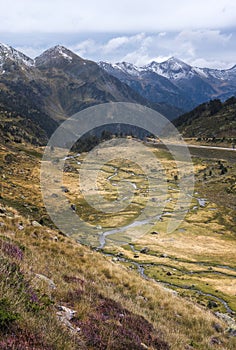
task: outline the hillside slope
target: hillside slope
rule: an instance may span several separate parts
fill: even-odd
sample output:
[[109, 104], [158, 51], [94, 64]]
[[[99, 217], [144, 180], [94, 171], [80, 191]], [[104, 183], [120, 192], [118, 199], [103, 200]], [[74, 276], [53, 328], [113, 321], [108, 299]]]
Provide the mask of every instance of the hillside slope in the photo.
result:
[[183, 115], [178, 118], [174, 121], [175, 126], [177, 127], [184, 137], [207, 138], [219, 138], [236, 139], [236, 98], [234, 96], [222, 103], [220, 100], [214, 100], [200, 105], [190, 112]]

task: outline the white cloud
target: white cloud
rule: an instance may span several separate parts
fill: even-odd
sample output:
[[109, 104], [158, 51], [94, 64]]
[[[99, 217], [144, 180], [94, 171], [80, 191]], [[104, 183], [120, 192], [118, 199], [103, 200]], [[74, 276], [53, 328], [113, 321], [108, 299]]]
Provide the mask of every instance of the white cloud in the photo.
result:
[[21, 46], [19, 47], [18, 46], [14, 47], [14, 48], [22, 52], [26, 55], [31, 58], [34, 58], [38, 56], [42, 53], [42, 49], [38, 48], [31, 47], [27, 46]]
[[163, 32], [173, 30], [179, 31], [184, 29], [211, 28], [226, 28], [235, 26], [236, 20], [236, 4], [235, 0], [200, 0], [196, 1], [182, 0], [167, 0], [163, 1], [157, 0], [151, 0], [147, 1], [141, 0], [120, 0], [114, 3], [107, 0], [100, 0], [99, 3], [94, 0], [49, 0], [10, 0], [1, 3], [0, 26], [0, 31], [9, 32], [59, 32], [102, 32], [127, 32], [158, 31]]
[[128, 43], [129, 42], [129, 38], [127, 36], [123, 36], [121, 37], [117, 37], [112, 39], [108, 41], [106, 45], [104, 45], [104, 51], [106, 52], [110, 52], [114, 50], [116, 50], [121, 46]]
[[62, 36], [62, 34], [56, 34], [51, 37], [47, 35], [41, 36], [38, 46], [36, 45], [35, 36], [31, 36], [32, 48], [30, 42], [26, 40], [20, 45], [21, 37], [19, 34], [17, 43], [15, 46], [30, 56], [33, 57], [39, 54], [45, 49], [57, 44], [62, 44], [84, 58], [90, 59], [96, 61], [102, 60], [115, 63], [115, 62], [126, 61], [141, 66], [155, 60], [159, 62], [168, 59], [171, 55], [179, 58], [188, 63], [198, 66], [221, 68], [228, 68], [236, 63], [236, 41], [235, 39], [236, 31], [222, 31], [214, 29], [199, 29], [195, 30], [187, 30], [175, 32], [166, 32], [163, 36], [160, 32], [152, 33], [147, 33], [143, 32], [129, 35], [109, 34], [98, 35], [97, 33], [92, 33], [81, 36], [75, 33]]
[[204, 68], [206, 67], [210, 68], [219, 69], [228, 69], [234, 66], [236, 64], [232, 62], [231, 63], [229, 62], [226, 63], [226, 62], [219, 60], [207, 60], [204, 58], [197, 58], [190, 61], [189, 60], [189, 64], [193, 65], [192, 66]]
[[96, 47], [96, 43], [94, 40], [90, 39], [86, 40], [85, 40], [69, 47], [70, 49], [79, 55], [82, 56], [87, 57], [85, 56], [92, 53], [97, 49]]

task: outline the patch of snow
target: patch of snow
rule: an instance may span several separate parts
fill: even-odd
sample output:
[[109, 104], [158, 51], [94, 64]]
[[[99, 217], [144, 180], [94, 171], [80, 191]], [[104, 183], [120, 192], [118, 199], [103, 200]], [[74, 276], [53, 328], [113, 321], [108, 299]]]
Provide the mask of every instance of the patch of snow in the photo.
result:
[[130, 63], [124, 62], [120, 63], [116, 63], [111, 65], [114, 69], [118, 69], [124, 72], [124, 73], [128, 73], [130, 75], [134, 76], [138, 76], [140, 71], [139, 68], [134, 65]]
[[72, 60], [72, 57], [66, 53], [63, 47], [59, 47], [59, 48], [58, 52], [66, 59], [70, 61]]
[[6, 60], [11, 60], [24, 65], [30, 67], [34, 66], [34, 60], [33, 60], [22, 53], [9, 46], [4, 44], [0, 44], [0, 62], [1, 66]]
[[204, 69], [196, 67], [193, 67], [193, 71], [197, 73], [196, 74], [200, 75], [201, 77], [208, 78], [209, 76]]

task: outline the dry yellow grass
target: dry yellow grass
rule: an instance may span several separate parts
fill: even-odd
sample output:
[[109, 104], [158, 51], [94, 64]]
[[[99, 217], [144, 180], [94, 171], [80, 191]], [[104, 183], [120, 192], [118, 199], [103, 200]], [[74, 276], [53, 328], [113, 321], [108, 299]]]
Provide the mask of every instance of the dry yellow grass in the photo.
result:
[[[142, 315], [161, 332], [163, 339], [168, 342], [173, 350], [197, 348], [203, 350], [214, 349], [216, 345], [211, 345], [212, 338], [217, 338], [221, 343], [218, 348], [233, 350], [236, 346], [235, 338], [229, 337], [226, 331], [228, 326], [204, 307], [174, 294], [152, 280], [145, 280], [127, 264], [112, 261], [112, 257], [105, 256], [77, 243], [71, 238], [65, 237], [56, 230], [49, 228], [44, 222], [42, 227], [32, 227], [32, 220], [46, 216], [39, 190], [39, 158], [33, 156], [28, 152], [36, 149], [29, 150], [25, 145], [25, 153], [21, 154], [15, 151], [16, 161], [4, 167], [2, 186], [3, 207], [7, 208], [8, 215], [0, 218], [4, 225], [0, 227], [2, 237], [8, 238], [16, 244], [24, 245], [25, 249], [24, 258], [19, 264], [30, 280], [33, 286], [55, 303], [50, 309], [50, 320], [44, 315], [38, 321], [36, 317], [31, 318], [21, 310], [24, 324], [30, 324], [31, 329], [35, 330], [39, 322], [51, 332], [51, 336], [45, 334], [51, 342], [54, 337], [59, 348], [71, 349], [75, 348], [75, 339], [65, 332], [60, 337], [61, 327], [56, 318], [56, 305], [65, 303], [75, 309], [79, 320], [84, 320], [96, 308], [93, 291], [96, 290], [100, 295], [121, 303], [123, 307], [136, 314]], [[163, 217], [163, 222], [157, 222], [152, 228], [161, 233], [156, 236], [148, 234], [135, 242], [135, 247], [147, 246], [152, 254], [140, 254], [135, 260], [140, 262], [169, 265], [175, 268], [191, 270], [199, 273], [203, 270], [201, 266], [191, 262], [211, 262], [215, 271], [225, 272], [224, 268], [215, 265], [219, 264], [235, 266], [235, 246], [231, 231], [218, 219], [217, 215], [221, 210], [215, 206], [216, 211], [207, 210], [209, 206], [189, 213], [186, 221], [181, 226], [184, 232], [177, 231], [172, 234], [165, 234], [165, 228], [169, 217]], [[197, 274], [193, 279], [217, 289], [229, 297], [234, 297], [234, 281], [226, 277], [222, 279], [207, 276], [201, 277]], [[75, 277], [86, 282], [86, 294], [80, 299], [75, 300], [72, 306], [67, 294], [76, 290], [76, 286], [65, 280], [64, 276]], [[68, 173], [65, 177], [65, 184], [70, 190], [68, 197], [73, 203], [75, 199], [80, 200], [75, 174]], [[120, 247], [113, 250], [109, 248], [112, 253], [122, 252], [130, 261], [134, 261], [134, 253], [126, 247]], [[120, 224], [125, 219], [118, 215], [111, 219], [108, 215], [102, 223], [110, 226]], [[57, 289], [51, 289], [46, 282], [36, 278], [37, 273], [52, 279]], [[0, 156], [0, 161], [4, 165], [4, 156], [11, 151], [3, 146]], [[126, 220], [130, 220], [135, 212], [130, 210], [124, 214]], [[165, 160], [166, 169], [172, 165], [172, 160]], [[215, 330], [217, 324], [221, 325], [222, 329], [219, 333]], [[173, 203], [168, 203], [167, 211], [173, 209]], [[20, 310], [20, 296], [15, 306]], [[161, 253], [166, 253], [170, 257], [160, 258]], [[14, 299], [14, 295], [9, 290], [9, 298]], [[175, 199], [175, 193], [170, 190], [169, 194]], [[104, 184], [104, 176], [99, 183]], [[77, 335], [82, 343], [83, 337]], [[19, 230], [21, 223], [24, 229]], [[231, 275], [236, 276], [235, 270]]]

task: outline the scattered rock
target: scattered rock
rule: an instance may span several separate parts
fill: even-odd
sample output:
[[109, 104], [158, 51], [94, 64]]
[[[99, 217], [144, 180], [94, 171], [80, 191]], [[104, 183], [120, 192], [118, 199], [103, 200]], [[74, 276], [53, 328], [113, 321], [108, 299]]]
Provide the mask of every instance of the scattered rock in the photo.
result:
[[23, 230], [24, 228], [24, 226], [20, 224], [18, 226], [18, 230]]
[[221, 344], [221, 340], [220, 339], [216, 337], [212, 337], [210, 341], [210, 344], [213, 345], [220, 345]]
[[[74, 319], [74, 317], [76, 313], [76, 311], [69, 308], [65, 306], [60, 306], [59, 304], [58, 309], [60, 312], [60, 315], [63, 315], [66, 319], [70, 321], [73, 317]], [[58, 315], [59, 313], [59, 312], [57, 313]]]
[[156, 231], [152, 231], [151, 234], [154, 235], [158, 235], [160, 233]]
[[40, 279], [44, 281], [48, 284], [50, 288], [55, 289], [56, 289], [56, 286], [54, 282], [46, 276], [41, 274], [36, 274], [35, 276]]
[[172, 276], [172, 274], [169, 270], [166, 274], [168, 276]]
[[6, 211], [5, 208], [1, 207], [0, 208], [0, 214], [5, 214]]
[[160, 255], [160, 257], [165, 258], [169, 257], [168, 256], [168, 255], [164, 253]]
[[145, 254], [147, 254], [149, 252], [149, 248], [147, 247], [145, 247], [141, 249], [140, 252], [140, 253]]
[[58, 306], [58, 310], [57, 315], [60, 321], [68, 328], [74, 333], [80, 332], [81, 329], [78, 327], [74, 328], [74, 327], [70, 321], [73, 319], [76, 313], [76, 311], [64, 306]]
[[121, 252], [119, 252], [115, 255], [118, 257], [124, 257], [124, 254]]
[[63, 172], [71, 172], [69, 173], [73, 172], [76, 172], [76, 168], [70, 165], [65, 165], [63, 170], [65, 171]]
[[227, 331], [229, 334], [230, 335], [234, 337], [236, 337], [236, 329], [233, 328], [229, 328]]
[[232, 336], [236, 337], [236, 323], [234, 319], [230, 316], [227, 314], [222, 313], [218, 312], [215, 312], [215, 315], [222, 320], [228, 325], [227, 333], [231, 336]]
[[207, 306], [207, 307], [211, 309], [211, 308], [215, 308], [219, 306], [218, 305], [215, 301], [209, 300]]
[[220, 324], [216, 323], [214, 323], [213, 326], [214, 329], [219, 333], [223, 332], [223, 329]]
[[32, 226], [37, 227], [42, 227], [42, 225], [38, 222], [34, 220], [33, 222], [32, 220]]
[[136, 254], [135, 253], [134, 258], [139, 258], [139, 256], [140, 255]]
[[58, 198], [58, 194], [54, 193], [52, 193], [51, 197], [54, 198]]
[[143, 349], [148, 349], [148, 346], [146, 344], [142, 343], [140, 344]]
[[74, 211], [76, 211], [76, 207], [75, 204], [71, 204], [71, 209]]
[[62, 192], [67, 193], [69, 192], [69, 189], [67, 187], [63, 186], [61, 186]]

